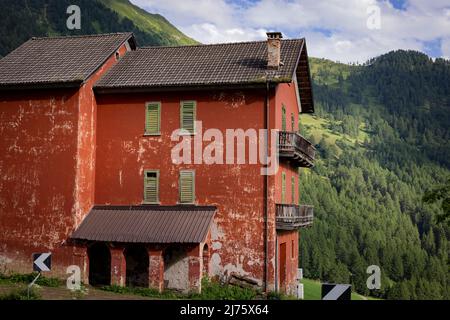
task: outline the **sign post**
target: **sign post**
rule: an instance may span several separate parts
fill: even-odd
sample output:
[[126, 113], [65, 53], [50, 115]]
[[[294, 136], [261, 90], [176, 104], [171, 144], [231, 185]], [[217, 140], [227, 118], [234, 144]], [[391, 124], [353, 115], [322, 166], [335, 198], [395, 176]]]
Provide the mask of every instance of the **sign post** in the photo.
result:
[[37, 271], [38, 273], [37, 275], [32, 282], [28, 285], [27, 290], [27, 294], [28, 300], [30, 297], [30, 291], [32, 287], [41, 275], [41, 272], [46, 272], [51, 271], [51, 253], [35, 253], [32, 255], [33, 265], [33, 271]]

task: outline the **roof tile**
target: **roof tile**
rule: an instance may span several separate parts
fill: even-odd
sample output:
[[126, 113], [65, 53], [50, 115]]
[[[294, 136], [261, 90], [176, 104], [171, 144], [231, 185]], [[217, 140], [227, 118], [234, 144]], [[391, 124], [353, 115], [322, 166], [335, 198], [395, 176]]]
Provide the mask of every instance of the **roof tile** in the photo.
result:
[[115, 33], [113, 34], [37, 38], [32, 38], [26, 42], [4, 58], [0, 60], [0, 87], [32, 86], [81, 83], [87, 79], [93, 73], [118, 49], [120, 45], [132, 37], [132, 33]]
[[282, 40], [281, 53], [281, 60], [284, 64], [277, 70], [268, 70], [267, 65], [267, 41], [204, 45], [169, 47], [152, 47], [142, 48], [129, 53], [102, 78], [95, 86], [98, 89], [139, 88], [181, 86], [259, 84], [264, 83], [267, 78], [277, 82], [290, 82], [297, 66], [305, 39], [296, 39], [292, 40]]
[[104, 241], [134, 243], [199, 243], [204, 241], [211, 225], [217, 207], [207, 206], [123, 206], [113, 207], [106, 206], [104, 207], [94, 207], [71, 237], [72, 239], [98, 241]]

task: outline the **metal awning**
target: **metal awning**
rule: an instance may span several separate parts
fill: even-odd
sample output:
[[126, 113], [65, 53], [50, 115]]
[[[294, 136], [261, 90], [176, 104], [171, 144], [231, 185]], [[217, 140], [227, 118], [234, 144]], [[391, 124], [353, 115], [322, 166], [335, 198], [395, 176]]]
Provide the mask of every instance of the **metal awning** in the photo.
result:
[[200, 243], [205, 241], [207, 235], [213, 220], [216, 208], [212, 206], [144, 206], [95, 206], [83, 221], [76, 231], [72, 235], [70, 239], [81, 240], [134, 243]]

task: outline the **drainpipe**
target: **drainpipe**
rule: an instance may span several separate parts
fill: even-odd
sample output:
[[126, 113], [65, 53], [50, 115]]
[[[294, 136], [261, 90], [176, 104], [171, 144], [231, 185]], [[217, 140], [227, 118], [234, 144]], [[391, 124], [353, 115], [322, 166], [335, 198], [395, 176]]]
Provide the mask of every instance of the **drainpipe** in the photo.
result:
[[269, 155], [269, 136], [270, 138], [269, 129], [270, 123], [269, 119], [270, 93], [270, 82], [268, 79], [266, 82], [266, 92], [265, 115], [266, 143], [266, 170], [264, 178], [264, 190], [265, 188], [264, 197], [264, 213], [265, 231], [264, 235], [265, 249], [265, 271], [264, 269], [265, 279], [264, 290], [267, 294], [269, 290], [268, 282], [269, 283], [269, 228], [268, 215], [269, 211], [268, 207], [269, 189], [269, 178], [267, 174]]

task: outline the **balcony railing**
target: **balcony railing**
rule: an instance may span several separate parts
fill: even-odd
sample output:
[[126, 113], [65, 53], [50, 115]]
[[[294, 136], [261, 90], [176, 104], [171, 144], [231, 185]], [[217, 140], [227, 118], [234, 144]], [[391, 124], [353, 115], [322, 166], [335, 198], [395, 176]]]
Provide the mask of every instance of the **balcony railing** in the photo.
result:
[[313, 222], [314, 216], [314, 206], [304, 205], [278, 204], [276, 204], [276, 225], [277, 229], [282, 230], [294, 230], [299, 228], [311, 226]]
[[281, 131], [279, 134], [279, 156], [283, 158], [287, 158], [294, 161], [299, 167], [305, 167], [309, 168], [314, 166], [314, 163], [316, 150], [311, 142], [310, 142], [298, 133], [294, 132]]

